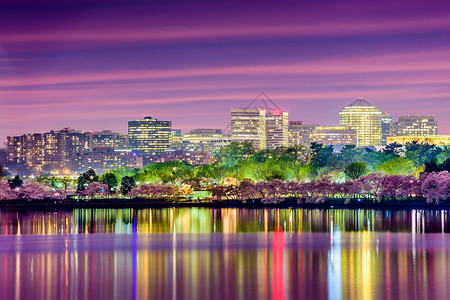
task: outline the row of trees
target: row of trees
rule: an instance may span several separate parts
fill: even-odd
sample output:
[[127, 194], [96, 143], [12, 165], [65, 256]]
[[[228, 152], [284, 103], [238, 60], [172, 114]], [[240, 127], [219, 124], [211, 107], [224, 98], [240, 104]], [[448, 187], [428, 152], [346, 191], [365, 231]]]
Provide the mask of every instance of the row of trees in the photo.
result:
[[[72, 196], [76, 196], [82, 199], [103, 198], [108, 198], [112, 196], [126, 196], [130, 198], [168, 198], [172, 199], [182, 197], [190, 196], [193, 192], [189, 185], [185, 185], [180, 188], [169, 184], [158, 185], [152, 184], [143, 184], [139, 186], [133, 186], [127, 191], [116, 191], [112, 189], [106, 184], [95, 181], [89, 183], [81, 190], [75, 192]], [[13, 200], [17, 199], [34, 200], [51, 199], [58, 200], [62, 200], [66, 199], [68, 195], [64, 189], [56, 189], [44, 184], [36, 183], [26, 183], [12, 189], [9, 182], [5, 180], [0, 180], [0, 200]]]
[[12, 189], [9, 182], [5, 180], [0, 180], [0, 200], [23, 199], [37, 200], [44, 199], [66, 199], [66, 193], [61, 189], [52, 189], [51, 187], [37, 183], [26, 183]]
[[[35, 183], [44, 186], [46, 190], [53, 192], [62, 191], [67, 194], [75, 194], [81, 197], [91, 197], [96, 195], [107, 196], [116, 194], [127, 195], [131, 197], [158, 197], [165, 194], [174, 197], [187, 194], [180, 190], [194, 190], [212, 191], [213, 187], [226, 188], [221, 183], [227, 177], [234, 178], [246, 185], [248, 181], [261, 186], [281, 181], [287, 184], [291, 182], [305, 185], [328, 180], [338, 185], [349, 184], [373, 173], [388, 175], [399, 175], [413, 177], [416, 181], [422, 173], [450, 171], [450, 149], [446, 147], [412, 143], [405, 146], [390, 144], [381, 151], [375, 151], [370, 148], [358, 148], [353, 145], [347, 145], [342, 150], [337, 152], [330, 146], [314, 143], [308, 148], [301, 146], [256, 151], [250, 143], [231, 143], [222, 149], [215, 162], [208, 165], [194, 166], [179, 161], [151, 164], [145, 166], [142, 170], [125, 168], [116, 169], [99, 176], [92, 170], [87, 171], [74, 180], [68, 177], [60, 177], [45, 175], [32, 179], [27, 179], [25, 184], [19, 176], [9, 178], [8, 183], [11, 191], [17, 191], [27, 184]], [[261, 199], [266, 197], [259, 193]]]
[[450, 148], [425, 144], [411, 143], [404, 146], [392, 143], [379, 152], [367, 147], [356, 147], [352, 145], [347, 145], [340, 151], [334, 151], [333, 146], [328, 146], [316, 143], [312, 143], [308, 148], [302, 146], [290, 147], [281, 147], [276, 149], [256, 151], [250, 143], [231, 143], [222, 149], [212, 164], [200, 166], [194, 166], [181, 162], [167, 162], [146, 165], [142, 170], [126, 168], [115, 169], [108, 172], [108, 176], [99, 176], [87, 172], [75, 182], [66, 177], [60, 178], [45, 175], [38, 178], [39, 183], [48, 183], [56, 188], [70, 189], [73, 184], [77, 184], [77, 190], [81, 190], [91, 182], [96, 181], [106, 184], [110, 187], [118, 187], [125, 176], [132, 177], [136, 183], [168, 183], [178, 186], [188, 182], [201, 185], [203, 177], [219, 183], [226, 177], [233, 177], [239, 180], [248, 179], [255, 181], [270, 181], [274, 179], [278, 179], [283, 181], [296, 179], [300, 181], [317, 179], [325, 175], [330, 176], [337, 181], [343, 181], [347, 179], [355, 179], [373, 172], [379, 172], [394, 175], [413, 175], [417, 177], [423, 172], [450, 171]]
[[[335, 181], [329, 176], [324, 176], [319, 179], [301, 182], [297, 181], [283, 181], [276, 179], [269, 181], [254, 182], [248, 179], [241, 182], [217, 185], [211, 185], [208, 189], [217, 200], [241, 200], [245, 202], [251, 199], [262, 199], [262, 203], [279, 203], [288, 198], [295, 198], [308, 203], [322, 203], [329, 199], [344, 199], [348, 202], [352, 199], [370, 199], [374, 201], [425, 198], [428, 203], [439, 203], [443, 200], [450, 198], [450, 173], [446, 171], [423, 173], [418, 179], [410, 175], [389, 175], [378, 173], [374, 173], [361, 177], [357, 180], [350, 180], [340, 183]], [[142, 184], [138, 186], [133, 186], [128, 190], [114, 191], [108, 184], [92, 181], [76, 193], [81, 198], [107, 197], [120, 194], [132, 198], [160, 198], [171, 199], [192, 195], [193, 191], [190, 185], [185, 184], [180, 187], [169, 184]], [[26, 183], [13, 189], [8, 181], [0, 180], [0, 199], [66, 199], [66, 192], [62, 189], [54, 189], [47, 185], [36, 183]]]
[[133, 170], [125, 168], [112, 170], [118, 177], [131, 176], [138, 182], [150, 183], [155, 182], [168, 183], [179, 185], [183, 181], [189, 181], [207, 178], [220, 183], [225, 177], [233, 177], [239, 180], [248, 179], [255, 181], [270, 181], [276, 179], [284, 181], [296, 179], [300, 181], [317, 179], [325, 175], [330, 176], [337, 181], [343, 181], [349, 179], [355, 179], [373, 172], [378, 172], [393, 175], [413, 175], [417, 177], [423, 172], [450, 170], [450, 148], [446, 147], [412, 143], [403, 146], [396, 144], [390, 144], [380, 151], [375, 151], [370, 148], [358, 148], [353, 145], [347, 145], [340, 151], [335, 152], [333, 147], [314, 143], [308, 148], [302, 146], [290, 147], [282, 147], [271, 150], [267, 149], [256, 151], [250, 143], [231, 143], [221, 150], [214, 163], [202, 166], [192, 166], [182, 162], [169, 162], [146, 165], [142, 170]]
[[287, 198], [293, 198], [310, 203], [322, 203], [329, 199], [344, 199], [348, 202], [351, 199], [370, 199], [374, 201], [409, 199], [415, 199], [424, 197], [428, 203], [440, 203], [440, 201], [450, 198], [450, 173], [446, 171], [441, 172], [423, 173], [418, 179], [413, 176], [407, 175], [387, 175], [379, 173], [373, 173], [362, 177], [357, 180], [351, 180], [341, 183], [335, 181], [329, 176], [327, 176], [307, 182], [272, 180], [267, 182], [262, 181], [256, 183], [250, 180], [245, 180], [239, 184], [235, 185], [221, 185], [212, 188], [213, 196], [219, 199], [232, 199], [241, 200], [245, 202], [252, 199], [262, 199], [262, 203], [278, 203], [282, 202]]

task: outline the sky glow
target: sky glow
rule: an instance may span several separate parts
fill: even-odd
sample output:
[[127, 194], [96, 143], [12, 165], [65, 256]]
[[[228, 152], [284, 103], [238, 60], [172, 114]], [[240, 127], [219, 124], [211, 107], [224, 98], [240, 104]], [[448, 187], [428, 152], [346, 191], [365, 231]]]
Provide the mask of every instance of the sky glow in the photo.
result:
[[261, 91], [265, 91], [279, 106], [289, 112], [289, 119], [324, 125], [337, 125], [339, 110], [361, 96], [383, 111], [390, 112], [393, 117], [405, 114], [434, 114], [439, 123], [439, 134], [450, 134], [450, 6], [446, 0], [428, 1], [272, 1], [110, 1], [2, 0], [0, 6], [0, 136], [3, 141], [7, 136], [70, 127], [83, 130], [111, 129], [120, 132], [127, 132], [127, 122], [148, 115], [161, 120], [171, 120], [174, 127], [185, 131], [195, 128], [224, 128], [230, 123], [230, 108], [244, 107]]

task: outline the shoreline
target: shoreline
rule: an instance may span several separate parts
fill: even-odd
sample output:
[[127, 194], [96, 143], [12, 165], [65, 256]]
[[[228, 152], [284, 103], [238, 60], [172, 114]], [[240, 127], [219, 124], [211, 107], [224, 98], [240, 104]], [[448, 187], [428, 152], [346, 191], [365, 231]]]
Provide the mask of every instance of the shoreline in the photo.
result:
[[8, 199], [0, 201], [0, 209], [39, 209], [47, 210], [52, 209], [83, 209], [87, 208], [104, 209], [109, 209], [134, 208], [141, 209], [152, 208], [156, 209], [171, 208], [207, 208], [214, 209], [229, 208], [252, 209], [286, 209], [290, 208], [295, 209], [362, 209], [385, 210], [411, 210], [415, 209], [438, 210], [450, 210], [450, 203], [436, 204], [415, 201], [369, 202], [369, 201], [355, 202], [345, 204], [340, 201], [330, 201], [323, 203], [302, 203], [298, 204], [296, 201], [287, 201], [275, 204], [264, 204], [259, 201], [247, 203], [237, 200], [228, 200], [208, 202], [196, 201], [174, 201], [160, 200], [144, 201], [124, 199], [95, 199], [88, 201], [58, 201], [40, 200], [28, 201], [24, 200], [8, 203]]

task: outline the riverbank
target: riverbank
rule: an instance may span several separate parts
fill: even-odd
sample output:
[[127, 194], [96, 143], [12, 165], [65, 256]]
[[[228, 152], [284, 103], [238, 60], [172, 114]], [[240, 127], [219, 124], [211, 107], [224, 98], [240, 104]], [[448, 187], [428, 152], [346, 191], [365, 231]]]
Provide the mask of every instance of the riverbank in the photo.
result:
[[239, 200], [209, 201], [184, 200], [180, 201], [137, 199], [92, 199], [90, 200], [68, 200], [64, 201], [44, 200], [4, 200], [0, 201], [0, 209], [66, 209], [89, 208], [111, 209], [122, 208], [172, 208], [188, 208], [192, 207], [218, 209], [223, 208], [234, 208], [253, 209], [274, 208], [287, 209], [285, 208], [306, 209], [364, 209], [387, 210], [423, 209], [432, 210], [450, 210], [450, 203], [432, 204], [417, 200], [401, 201], [376, 202], [368, 201], [352, 201], [346, 204], [341, 199], [328, 201], [323, 203], [297, 203], [297, 199], [288, 199], [283, 202], [275, 204], [265, 204], [258, 200], [250, 200], [245, 203]]

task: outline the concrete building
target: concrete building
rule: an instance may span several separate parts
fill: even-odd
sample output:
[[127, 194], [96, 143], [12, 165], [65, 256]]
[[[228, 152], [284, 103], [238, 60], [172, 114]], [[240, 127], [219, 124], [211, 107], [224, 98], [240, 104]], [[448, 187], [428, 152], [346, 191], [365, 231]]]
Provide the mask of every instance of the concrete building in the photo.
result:
[[357, 146], [382, 146], [382, 123], [381, 118], [382, 112], [377, 108], [362, 98], [358, 98], [339, 112], [340, 125], [347, 126], [351, 126], [351, 128], [356, 130], [357, 134]]
[[154, 162], [159, 162], [180, 161], [185, 162], [192, 165], [203, 165], [211, 163], [211, 156], [210, 152], [204, 151], [182, 151], [176, 150], [178, 151], [168, 151], [156, 157], [155, 158]]
[[224, 145], [222, 130], [220, 129], [206, 129], [202, 128], [200, 129], [194, 129], [189, 132], [183, 135], [183, 142], [186, 142], [194, 144], [198, 144], [202, 145], [203, 151], [210, 152], [210, 153], [219, 151]]
[[113, 132], [110, 130], [104, 130], [102, 131], [93, 133], [93, 138], [92, 147], [95, 148], [105, 148], [124, 149], [128, 149], [129, 147], [128, 135], [119, 133]]
[[148, 155], [154, 155], [164, 153], [165, 151], [170, 149], [172, 137], [172, 126], [170, 121], [159, 121], [150, 117], [143, 117], [145, 118], [134, 121], [129, 121], [128, 126], [129, 146], [132, 151], [139, 154]]
[[409, 115], [402, 115], [404, 116], [399, 116], [398, 121], [393, 124], [391, 131], [393, 135], [400, 136], [432, 136], [438, 134], [438, 124], [435, 120], [435, 116], [423, 116], [419, 115], [415, 116]]
[[391, 136], [387, 137], [387, 144], [396, 143], [403, 145], [407, 144], [408, 143], [416, 142], [420, 144], [426, 144], [442, 146], [449, 146], [450, 144], [450, 135], [431, 135], [427, 136]]
[[42, 133], [26, 134], [19, 136], [7, 136], [7, 152], [8, 162], [12, 162], [40, 170], [47, 165], [55, 167], [67, 167], [69, 162], [70, 156], [75, 153], [79, 153], [92, 150], [92, 133], [89, 132], [73, 130], [69, 128]]
[[312, 124], [305, 124], [301, 121], [290, 121], [288, 127], [288, 142], [289, 146], [293, 146], [302, 145], [309, 148], [312, 141], [312, 134], [315, 128], [320, 125]]
[[22, 135], [20, 136], [8, 136], [7, 139], [6, 144], [7, 148], [7, 161], [9, 162], [13, 162], [19, 164], [25, 162], [26, 149], [24, 139], [27, 135]]
[[254, 109], [244, 108], [242, 109], [231, 109], [231, 142], [242, 142], [246, 141], [251, 142], [255, 149], [266, 149], [266, 109]]
[[125, 150], [114, 150], [114, 148], [95, 148], [93, 152], [78, 153], [71, 156], [70, 164], [70, 168], [72, 171], [80, 173], [85, 172], [89, 169], [93, 169], [96, 173], [101, 174], [116, 168], [126, 167], [142, 169], [143, 165], [143, 158]]
[[68, 165], [70, 157], [73, 154], [92, 150], [92, 132], [79, 131], [68, 128], [57, 131], [52, 131], [42, 134], [43, 142], [42, 140], [43, 152], [43, 165], [49, 165], [65, 167]]
[[392, 123], [392, 118], [389, 113], [384, 112], [381, 116], [382, 137], [382, 144], [384, 147], [387, 143], [387, 137], [390, 135]]
[[267, 149], [274, 149], [280, 147], [287, 147], [289, 144], [289, 136], [288, 131], [289, 125], [288, 116], [288, 112], [282, 111], [272, 111], [266, 113], [266, 145]]
[[347, 126], [327, 126], [329, 127], [322, 126], [318, 126], [314, 128], [311, 137], [312, 141], [326, 145], [356, 145], [357, 141], [357, 131]]

